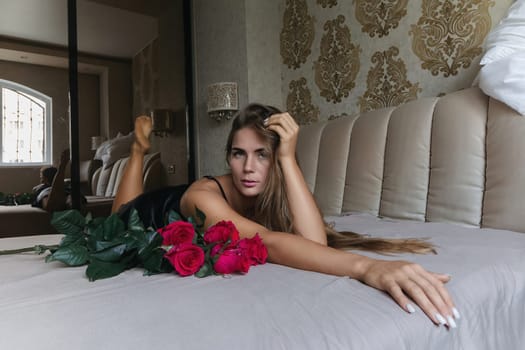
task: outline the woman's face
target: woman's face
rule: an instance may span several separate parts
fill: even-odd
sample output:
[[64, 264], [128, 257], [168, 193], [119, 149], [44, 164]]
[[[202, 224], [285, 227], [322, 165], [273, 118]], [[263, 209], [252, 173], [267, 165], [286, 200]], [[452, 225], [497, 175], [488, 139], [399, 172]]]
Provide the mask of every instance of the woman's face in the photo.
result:
[[249, 197], [256, 196], [262, 192], [265, 186], [271, 165], [271, 150], [265, 141], [265, 139], [250, 128], [242, 128], [235, 133], [232, 140], [232, 148], [229, 157], [229, 164], [231, 169], [234, 186], [242, 195]]

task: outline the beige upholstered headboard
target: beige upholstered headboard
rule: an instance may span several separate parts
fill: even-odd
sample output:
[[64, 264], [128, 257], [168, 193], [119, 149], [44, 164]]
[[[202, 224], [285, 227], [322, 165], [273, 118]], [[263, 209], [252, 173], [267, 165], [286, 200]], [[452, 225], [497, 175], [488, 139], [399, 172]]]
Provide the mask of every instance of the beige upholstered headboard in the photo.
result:
[[440, 98], [422, 98], [397, 107], [379, 110], [307, 126], [301, 128], [298, 144], [298, 159], [308, 184], [325, 215], [336, 215], [346, 212], [364, 212], [380, 216], [421, 221], [452, 222], [471, 226], [499, 228], [525, 232], [525, 118], [498, 101], [487, 97], [476, 87], [449, 94]]

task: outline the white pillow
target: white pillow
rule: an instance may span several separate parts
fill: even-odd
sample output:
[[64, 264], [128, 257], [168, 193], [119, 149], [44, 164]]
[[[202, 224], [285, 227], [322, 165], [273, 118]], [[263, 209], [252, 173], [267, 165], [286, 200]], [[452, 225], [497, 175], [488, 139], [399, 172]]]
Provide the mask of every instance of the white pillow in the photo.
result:
[[117, 160], [129, 156], [132, 143], [134, 140], [134, 133], [130, 132], [129, 134], [124, 136], [120, 133], [114, 138], [106, 141], [101, 144], [97, 150], [94, 159], [100, 159], [103, 163], [103, 167], [107, 168], [114, 164]]
[[507, 14], [487, 36], [485, 40], [485, 49], [486, 51], [479, 64], [484, 65], [499, 60], [519, 50], [525, 50], [525, 0], [516, 0], [509, 8]]
[[102, 142], [98, 148], [97, 149], [95, 154], [93, 158], [96, 160], [102, 160], [102, 155], [104, 155], [107, 151], [108, 146], [109, 148], [109, 144], [110, 140], [105, 140], [107, 141]]
[[521, 114], [525, 116], [525, 49], [502, 58], [496, 61], [487, 64], [481, 68], [479, 75], [479, 87], [488, 95], [506, 104]]

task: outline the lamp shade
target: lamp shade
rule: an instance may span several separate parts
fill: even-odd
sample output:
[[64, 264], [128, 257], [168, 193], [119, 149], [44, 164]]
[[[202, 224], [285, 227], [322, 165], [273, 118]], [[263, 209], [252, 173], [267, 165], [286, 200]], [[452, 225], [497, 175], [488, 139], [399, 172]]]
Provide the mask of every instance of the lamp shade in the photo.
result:
[[230, 110], [238, 110], [238, 90], [237, 83], [233, 82], [221, 82], [219, 83], [211, 84], [208, 86], [207, 105], [207, 109], [208, 113], [210, 112]]
[[161, 136], [165, 136], [173, 130], [173, 125], [174, 111], [167, 109], [154, 109], [150, 114], [152, 121], [152, 130], [155, 135]]
[[233, 82], [222, 82], [218, 83], [208, 85], [207, 106], [207, 111], [210, 117], [219, 122], [226, 119], [231, 119], [232, 117], [238, 109], [238, 92], [237, 83]]

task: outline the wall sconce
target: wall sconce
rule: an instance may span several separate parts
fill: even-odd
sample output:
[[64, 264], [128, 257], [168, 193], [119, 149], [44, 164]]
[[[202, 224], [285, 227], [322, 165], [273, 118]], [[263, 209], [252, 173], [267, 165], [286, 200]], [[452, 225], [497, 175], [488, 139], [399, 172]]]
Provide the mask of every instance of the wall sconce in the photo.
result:
[[155, 109], [150, 112], [150, 116], [152, 120], [152, 130], [155, 135], [161, 137], [165, 136], [173, 130], [174, 116], [174, 112], [170, 110], [166, 109]]
[[96, 151], [101, 145], [105, 140], [105, 137], [103, 136], [92, 136], [91, 139], [91, 150]]
[[237, 83], [233, 82], [222, 82], [208, 85], [207, 92], [207, 111], [209, 116], [219, 122], [225, 119], [230, 120], [238, 109], [238, 92]]

